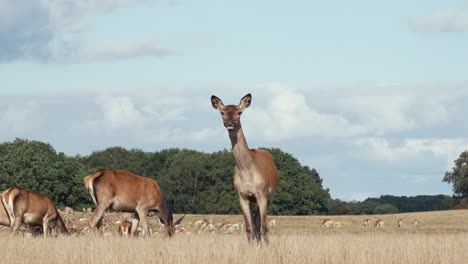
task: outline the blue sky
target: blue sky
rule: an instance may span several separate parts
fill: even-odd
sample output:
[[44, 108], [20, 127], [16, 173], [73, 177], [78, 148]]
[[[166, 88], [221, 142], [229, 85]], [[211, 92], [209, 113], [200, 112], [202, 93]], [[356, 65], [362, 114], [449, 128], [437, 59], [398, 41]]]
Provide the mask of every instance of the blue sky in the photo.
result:
[[214, 93], [226, 103], [235, 103], [249, 91], [253, 94], [253, 105], [245, 114], [243, 122], [250, 146], [280, 147], [300, 159], [303, 164], [316, 168], [334, 197], [349, 200], [384, 194], [405, 195], [451, 193], [451, 186], [440, 181], [459, 153], [468, 147], [468, 124], [464, 122], [468, 92], [466, 73], [468, 64], [468, 1], [262, 1], [118, 0], [78, 1], [0, 0], [0, 130], [0, 140], [5, 141], [20, 137], [47, 141], [68, 154], [85, 154], [114, 145], [147, 150], [157, 150], [169, 147], [186, 147], [209, 152], [231, 147], [218, 114], [211, 108], [209, 97]]

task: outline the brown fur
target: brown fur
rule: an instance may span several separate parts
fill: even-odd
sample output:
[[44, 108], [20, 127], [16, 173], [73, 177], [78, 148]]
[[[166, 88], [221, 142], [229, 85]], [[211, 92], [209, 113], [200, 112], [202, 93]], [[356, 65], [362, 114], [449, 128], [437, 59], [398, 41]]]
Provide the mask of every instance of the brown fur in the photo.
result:
[[183, 218], [178, 219], [174, 224], [171, 210], [159, 186], [154, 180], [122, 170], [103, 169], [85, 177], [84, 178], [85, 187], [90, 193], [96, 204], [96, 209], [88, 222], [91, 229], [99, 228], [102, 223], [102, 218], [105, 211], [110, 208], [116, 211], [123, 212], [137, 212], [140, 222], [140, 224], [145, 232], [145, 234], [149, 234], [147, 219], [148, 213], [155, 212], [165, 226], [167, 235], [172, 236], [174, 232], [174, 226], [181, 222]]
[[[241, 207], [246, 225], [246, 230], [249, 241], [254, 238], [260, 241], [262, 237], [268, 244], [268, 236], [267, 213], [268, 207], [272, 200], [273, 196], [278, 184], [278, 172], [272, 156], [268, 151], [249, 149], [241, 126], [240, 117], [243, 111], [250, 106], [251, 100], [251, 95], [249, 94], [242, 98], [239, 105], [231, 105], [225, 106], [219, 98], [215, 96], [211, 97], [212, 106], [221, 112], [224, 125], [228, 130], [233, 150], [235, 161], [234, 175], [233, 176], [234, 185], [238, 193]], [[254, 213], [249, 205], [258, 204], [258, 210]]]
[[132, 225], [133, 224], [128, 221], [125, 221], [121, 223], [119, 227], [119, 231], [118, 232], [120, 236], [128, 237], [131, 232]]
[[5, 191], [1, 194], [2, 198], [2, 202], [9, 217], [12, 234], [17, 235], [21, 223], [31, 226], [42, 226], [45, 238], [50, 233], [51, 229], [54, 228], [58, 231], [65, 234], [68, 233], [65, 224], [60, 216], [54, 203], [49, 196], [21, 188], [17, 187], [13, 187]]
[[321, 227], [324, 228], [330, 228], [334, 226], [334, 221], [331, 219], [324, 219], [322, 222]]
[[9, 227], [10, 225], [10, 220], [8, 215], [3, 205], [3, 203], [1, 203], [0, 206], [0, 225], [7, 226]]

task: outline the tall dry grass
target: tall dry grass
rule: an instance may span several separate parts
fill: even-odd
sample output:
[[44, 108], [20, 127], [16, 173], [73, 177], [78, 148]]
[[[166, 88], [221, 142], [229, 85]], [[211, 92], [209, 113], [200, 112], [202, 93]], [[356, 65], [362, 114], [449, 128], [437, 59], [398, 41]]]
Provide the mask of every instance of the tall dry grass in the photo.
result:
[[[343, 216], [329, 217], [342, 221], [342, 229], [328, 229], [320, 228], [320, 222], [325, 216], [283, 217], [272, 217], [278, 220], [277, 226], [272, 229], [270, 245], [249, 244], [244, 234], [227, 235], [222, 233], [189, 235], [178, 234], [172, 239], [163, 238], [159, 234], [147, 239], [127, 239], [116, 237], [105, 238], [88, 236], [80, 237], [34, 238], [9, 237], [7, 231], [2, 232], [0, 239], [0, 263], [399, 263], [468, 263], [468, 210], [372, 216], [371, 219], [383, 218], [386, 226], [381, 230], [362, 227], [362, 221], [367, 216]], [[197, 215], [188, 215], [187, 222], [203, 218], [207, 218], [216, 221], [239, 221], [241, 216]], [[400, 230], [396, 225], [397, 219], [403, 219], [408, 224]], [[409, 223], [415, 218], [422, 222], [417, 229]]]
[[62, 237], [44, 240], [43, 238], [30, 239], [12, 238], [4, 238], [0, 240], [0, 248], [2, 248], [1, 263], [413, 263], [427, 264], [432, 263], [468, 263], [468, 238], [466, 234], [401, 234], [375, 233], [373, 234], [326, 234], [302, 236], [298, 235], [283, 235], [273, 236], [268, 246], [248, 243], [243, 235], [228, 236], [224, 235], [180, 235], [172, 239], [157, 238], [145, 239], [98, 238], [90, 237]]

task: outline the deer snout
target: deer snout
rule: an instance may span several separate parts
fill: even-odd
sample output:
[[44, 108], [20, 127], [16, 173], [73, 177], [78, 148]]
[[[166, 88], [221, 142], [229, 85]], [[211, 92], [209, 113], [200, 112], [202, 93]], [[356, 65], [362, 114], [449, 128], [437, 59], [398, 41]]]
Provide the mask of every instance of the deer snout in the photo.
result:
[[236, 125], [236, 122], [234, 121], [225, 121], [224, 123], [225, 127], [229, 130], [234, 130]]

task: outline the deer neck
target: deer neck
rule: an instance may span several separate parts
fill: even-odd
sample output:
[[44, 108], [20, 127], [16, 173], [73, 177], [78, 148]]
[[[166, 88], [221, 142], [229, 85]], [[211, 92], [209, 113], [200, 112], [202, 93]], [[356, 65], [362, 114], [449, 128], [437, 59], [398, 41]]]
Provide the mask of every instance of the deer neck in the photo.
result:
[[239, 169], [243, 170], [247, 170], [251, 168], [253, 164], [253, 159], [251, 155], [250, 149], [249, 149], [241, 126], [240, 128], [230, 131], [229, 130], [229, 135], [232, 145], [232, 149], [235, 160], [236, 165]]

